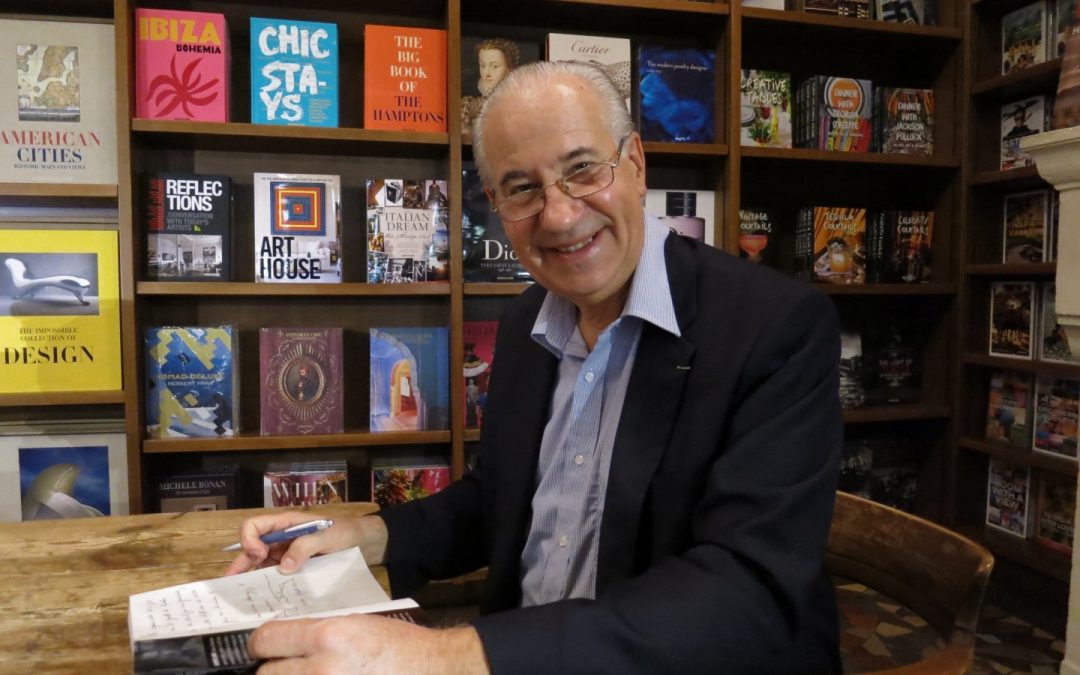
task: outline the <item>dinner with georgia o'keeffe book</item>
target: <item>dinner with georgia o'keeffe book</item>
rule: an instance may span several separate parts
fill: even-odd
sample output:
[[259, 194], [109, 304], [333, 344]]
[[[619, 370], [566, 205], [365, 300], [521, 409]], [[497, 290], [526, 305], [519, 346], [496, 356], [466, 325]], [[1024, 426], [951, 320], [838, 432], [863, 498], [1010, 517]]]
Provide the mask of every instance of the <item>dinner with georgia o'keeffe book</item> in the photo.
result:
[[118, 245], [116, 231], [0, 229], [0, 394], [113, 390], [121, 390], [121, 373], [119, 323]]

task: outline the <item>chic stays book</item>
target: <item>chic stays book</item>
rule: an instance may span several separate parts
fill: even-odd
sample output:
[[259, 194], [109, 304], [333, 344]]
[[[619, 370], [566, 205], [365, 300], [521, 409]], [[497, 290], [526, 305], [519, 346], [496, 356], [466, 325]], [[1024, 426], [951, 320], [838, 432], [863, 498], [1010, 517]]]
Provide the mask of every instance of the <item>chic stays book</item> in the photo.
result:
[[147, 231], [146, 254], [148, 279], [166, 281], [231, 281], [231, 180], [229, 176], [185, 173], [162, 173], [149, 179], [146, 200], [146, 225]]
[[439, 132], [447, 132], [447, 34], [446, 30], [367, 24], [364, 29], [364, 127], [370, 129]]
[[181, 11], [144, 8], [136, 8], [136, 116], [142, 118], [229, 122], [230, 43], [225, 15], [218, 13]]
[[413, 622], [419, 607], [412, 599], [390, 600], [373, 575], [356, 547], [309, 559], [297, 573], [285, 575], [275, 566], [235, 575], [188, 583], [129, 596], [128, 625], [135, 673], [237, 671], [252, 669], [258, 664], [246, 651], [246, 642], [252, 631], [265, 622], [278, 619], [331, 617], [357, 613], [377, 613]]
[[341, 283], [341, 249], [340, 178], [336, 175], [255, 173], [254, 181], [255, 278], [257, 282], [303, 283]]
[[39, 21], [0, 19], [0, 92], [6, 92], [0, 111], [0, 183], [56, 183], [113, 184], [117, 183], [117, 135], [114, 30], [112, 23], [83, 23], [72, 21]]
[[338, 37], [336, 24], [252, 17], [250, 21], [251, 121], [256, 124], [338, 127]]
[[262, 327], [259, 332], [260, 394], [260, 430], [262, 435], [334, 434], [343, 432], [342, 328], [280, 328]]

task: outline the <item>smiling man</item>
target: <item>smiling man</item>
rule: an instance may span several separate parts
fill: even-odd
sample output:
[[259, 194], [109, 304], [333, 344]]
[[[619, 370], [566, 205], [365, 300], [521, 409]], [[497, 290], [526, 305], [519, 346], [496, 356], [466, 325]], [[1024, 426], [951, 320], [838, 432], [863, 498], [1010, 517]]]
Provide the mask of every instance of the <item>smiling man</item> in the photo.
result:
[[311, 519], [310, 513], [260, 516], [241, 527], [243, 550], [229, 572], [279, 561], [289, 571], [312, 555], [359, 544], [369, 563], [386, 563], [395, 595], [409, 594], [430, 578], [445, 578], [489, 566], [481, 616], [465, 627], [436, 631], [373, 616], [272, 623], [257, 630], [249, 646], [254, 654], [273, 659], [264, 672], [288, 672], [320, 664], [335, 672], [396, 672], [827, 673], [839, 670], [835, 605], [822, 565], [834, 494], [842, 431], [838, 394], [839, 336], [830, 300], [803, 284], [670, 232], [642, 211], [646, 172], [643, 148], [617, 90], [600, 72], [582, 64], [538, 63], [515, 70], [488, 99], [474, 129], [474, 151], [488, 194], [523, 265], [538, 283], [510, 305], [500, 325], [477, 468], [432, 498], [396, 506], [268, 550], [257, 535]]

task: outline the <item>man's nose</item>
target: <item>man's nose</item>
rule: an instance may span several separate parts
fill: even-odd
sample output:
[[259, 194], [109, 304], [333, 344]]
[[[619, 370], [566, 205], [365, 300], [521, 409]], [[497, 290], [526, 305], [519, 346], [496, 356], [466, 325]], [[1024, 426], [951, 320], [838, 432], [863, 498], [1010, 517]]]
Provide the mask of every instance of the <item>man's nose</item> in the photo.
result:
[[559, 183], [554, 183], [544, 188], [545, 203], [539, 217], [539, 223], [542, 228], [553, 230], [563, 230], [572, 228], [580, 216], [582, 206], [581, 200], [570, 197]]

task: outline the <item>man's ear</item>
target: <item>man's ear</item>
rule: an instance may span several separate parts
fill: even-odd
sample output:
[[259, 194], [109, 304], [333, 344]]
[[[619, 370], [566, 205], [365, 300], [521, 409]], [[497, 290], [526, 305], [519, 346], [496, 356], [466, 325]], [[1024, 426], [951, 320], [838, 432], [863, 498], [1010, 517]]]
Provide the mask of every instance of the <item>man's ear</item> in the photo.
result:
[[485, 185], [483, 188], [484, 194], [488, 197], [489, 203], [494, 211], [495, 201], [493, 192], [489, 186]]
[[627, 157], [635, 171], [633, 179], [637, 188], [640, 197], [644, 198], [647, 192], [645, 155], [640, 135], [636, 131], [631, 133], [627, 141]]

